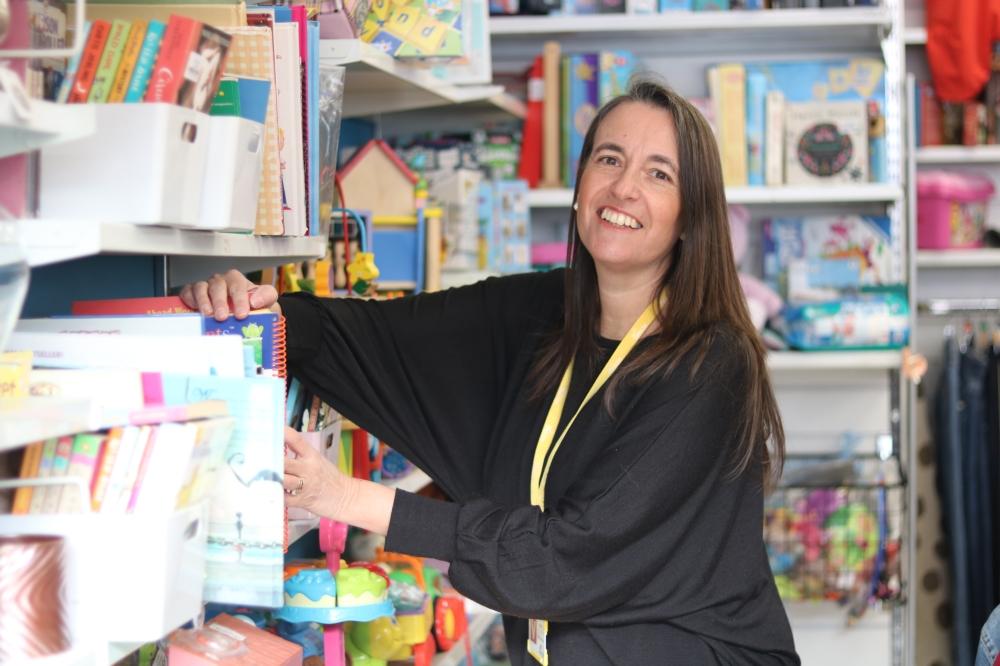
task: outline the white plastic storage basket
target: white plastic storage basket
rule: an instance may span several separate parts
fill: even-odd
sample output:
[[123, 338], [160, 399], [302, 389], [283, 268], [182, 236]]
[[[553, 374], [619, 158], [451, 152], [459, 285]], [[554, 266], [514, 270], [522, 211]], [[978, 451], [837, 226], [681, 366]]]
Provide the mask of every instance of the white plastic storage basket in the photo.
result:
[[42, 534], [64, 536], [67, 550], [66, 595], [68, 615], [74, 644], [89, 643], [143, 643], [157, 640], [199, 615], [202, 611], [207, 517], [207, 506], [204, 502], [169, 513], [138, 515], [113, 515], [89, 513], [48, 515], [0, 515], [0, 535]]
[[212, 116], [210, 120], [210, 134], [208, 144], [208, 160], [205, 176], [199, 227], [219, 231], [254, 232], [263, 156], [263, 125], [243, 118], [227, 116]]
[[210, 115], [164, 103], [95, 105], [96, 131], [83, 139], [46, 146], [42, 149], [40, 172], [40, 218], [194, 227], [198, 226], [208, 153]]

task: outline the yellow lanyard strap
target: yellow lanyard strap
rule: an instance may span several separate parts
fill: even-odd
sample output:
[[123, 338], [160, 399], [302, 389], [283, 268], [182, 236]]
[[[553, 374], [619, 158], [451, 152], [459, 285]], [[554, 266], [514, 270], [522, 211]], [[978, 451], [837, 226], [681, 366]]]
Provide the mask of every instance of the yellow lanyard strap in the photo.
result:
[[655, 320], [655, 308], [652, 302], [638, 318], [616, 348], [600, 372], [576, 411], [565, 427], [553, 447], [553, 440], [564, 409], [570, 385], [573, 367], [572, 359], [566, 369], [548, 412], [536, 446], [531, 473], [531, 504], [539, 507], [544, 510], [545, 489], [552, 462], [567, 433], [584, 407], [614, 373], [641, 338], [648, 327]]

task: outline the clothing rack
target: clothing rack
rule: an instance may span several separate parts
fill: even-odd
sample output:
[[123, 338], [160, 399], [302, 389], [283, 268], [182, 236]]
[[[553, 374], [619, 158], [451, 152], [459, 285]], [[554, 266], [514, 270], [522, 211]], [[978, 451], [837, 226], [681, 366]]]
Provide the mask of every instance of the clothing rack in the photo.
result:
[[919, 302], [917, 307], [920, 314], [927, 314], [933, 316], [945, 316], [957, 314], [994, 313], [1000, 314], [1000, 299], [990, 298], [959, 298], [957, 299], [935, 299]]

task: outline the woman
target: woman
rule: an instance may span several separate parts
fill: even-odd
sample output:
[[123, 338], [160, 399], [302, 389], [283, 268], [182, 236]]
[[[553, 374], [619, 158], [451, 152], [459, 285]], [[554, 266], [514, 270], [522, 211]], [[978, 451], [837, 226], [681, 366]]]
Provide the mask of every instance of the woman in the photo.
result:
[[[302, 457], [286, 462], [288, 503], [387, 535], [387, 549], [448, 560], [452, 584], [467, 597], [503, 612], [512, 665], [549, 661], [557, 666], [603, 664], [798, 664], [786, 616], [775, 588], [762, 541], [763, 490], [782, 465], [783, 432], [765, 367], [764, 352], [748, 317], [731, 251], [718, 152], [708, 124], [684, 98], [656, 83], [640, 82], [599, 111], [584, 141], [572, 214], [569, 270], [493, 279], [468, 287], [396, 301], [321, 300], [301, 293], [281, 298], [289, 333], [289, 358], [293, 373], [330, 404], [411, 459], [434, 478], [454, 502], [432, 500], [344, 477], [290, 433], [287, 444]], [[275, 293], [233, 272], [184, 288], [185, 301], [219, 317], [229, 313], [227, 294], [237, 315], [272, 304]], [[539, 639], [527, 650], [529, 634]]]

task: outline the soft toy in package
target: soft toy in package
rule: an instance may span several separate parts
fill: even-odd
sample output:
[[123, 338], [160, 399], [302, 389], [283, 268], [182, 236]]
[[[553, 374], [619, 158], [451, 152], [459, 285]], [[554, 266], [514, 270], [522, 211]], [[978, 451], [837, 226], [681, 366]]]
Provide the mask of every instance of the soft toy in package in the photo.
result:
[[793, 303], [835, 300], [846, 290], [900, 283], [900, 268], [892, 250], [891, 221], [886, 217], [847, 215], [832, 217], [779, 218], [764, 221], [764, 277], [766, 282]]

